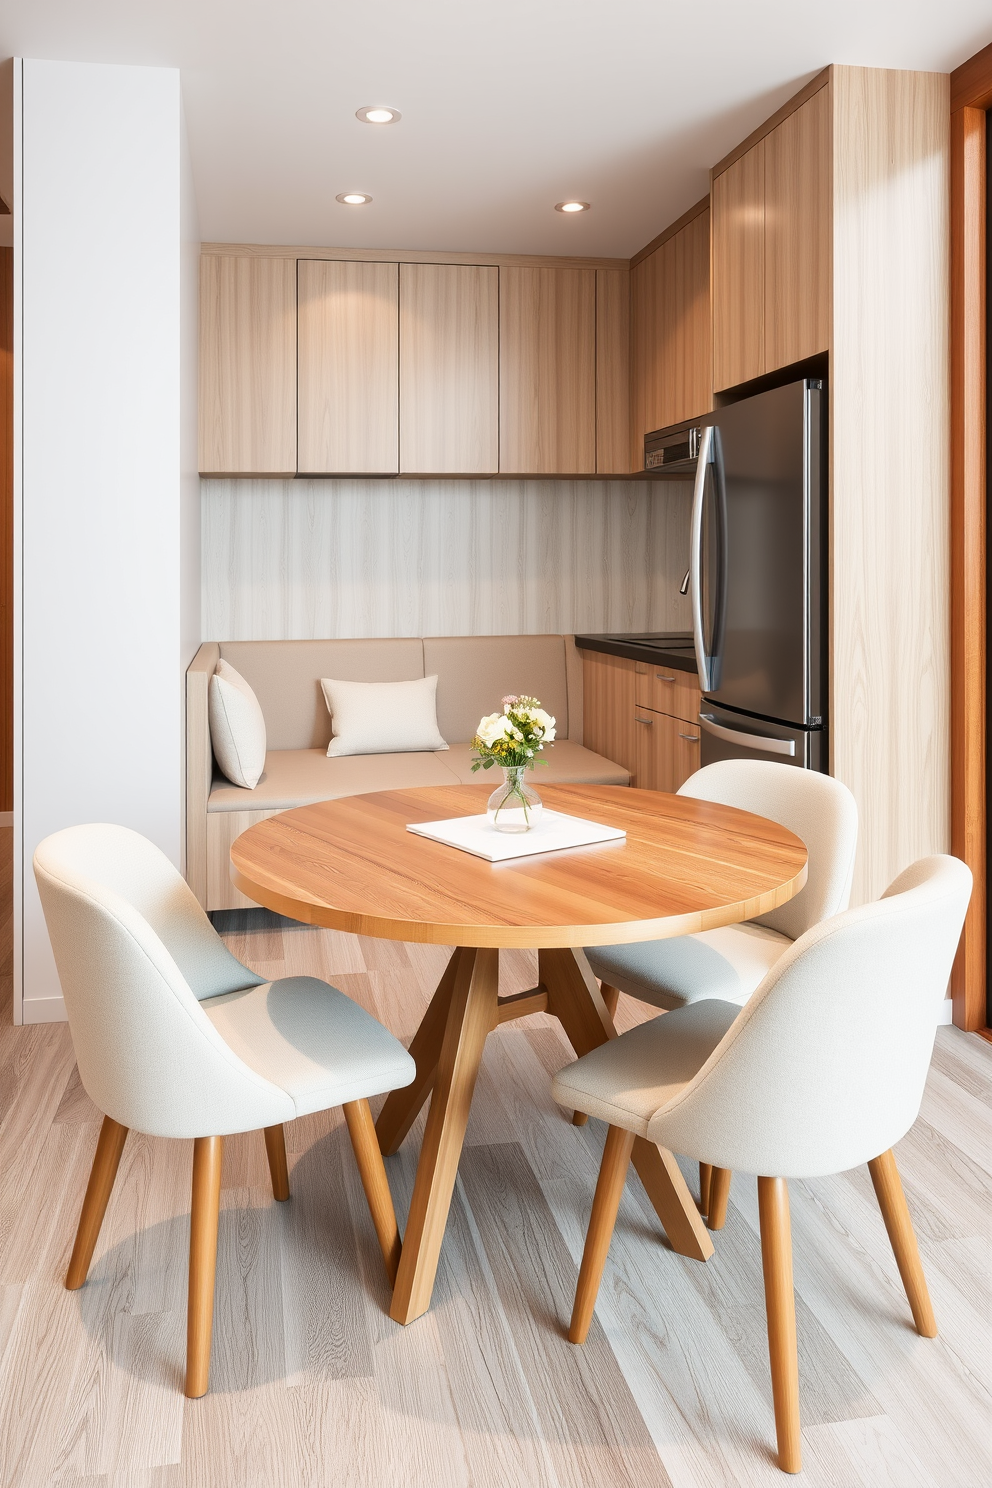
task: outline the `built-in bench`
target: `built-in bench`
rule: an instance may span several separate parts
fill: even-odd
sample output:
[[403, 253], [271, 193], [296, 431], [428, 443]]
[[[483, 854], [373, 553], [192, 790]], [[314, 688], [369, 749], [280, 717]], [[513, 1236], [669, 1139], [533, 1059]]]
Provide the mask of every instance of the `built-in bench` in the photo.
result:
[[[342, 796], [387, 789], [496, 780], [491, 774], [472, 775], [470, 742], [481, 717], [500, 708], [502, 696], [512, 692], [535, 695], [557, 720], [557, 739], [534, 783], [629, 784], [629, 771], [582, 746], [582, 663], [571, 635], [213, 642], [203, 643], [187, 672], [187, 879], [206, 910], [251, 907], [229, 879], [230, 844], [248, 827], [282, 810]], [[451, 747], [445, 751], [326, 757], [332, 727], [319, 682], [322, 677], [352, 681], [402, 681], [437, 674], [437, 718], [440, 731]], [[266, 722], [268, 748], [264, 772], [252, 791], [232, 784], [219, 773], [211, 748], [207, 704], [209, 679], [221, 657], [242, 674], [256, 694]]]

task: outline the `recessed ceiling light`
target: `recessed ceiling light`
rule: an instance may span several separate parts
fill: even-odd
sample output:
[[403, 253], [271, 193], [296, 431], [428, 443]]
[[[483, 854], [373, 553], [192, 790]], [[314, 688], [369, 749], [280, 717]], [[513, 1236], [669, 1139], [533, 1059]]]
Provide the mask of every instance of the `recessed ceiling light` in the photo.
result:
[[558, 203], [555, 207], [556, 211], [564, 213], [579, 213], [590, 210], [590, 203], [576, 200], [571, 200]]
[[370, 203], [372, 199], [370, 195], [356, 192], [341, 193], [336, 196], [336, 201], [342, 204], [352, 206], [358, 206]]
[[398, 110], [384, 105], [363, 107], [356, 111], [356, 118], [363, 122], [379, 125], [390, 124], [399, 121], [402, 116]]

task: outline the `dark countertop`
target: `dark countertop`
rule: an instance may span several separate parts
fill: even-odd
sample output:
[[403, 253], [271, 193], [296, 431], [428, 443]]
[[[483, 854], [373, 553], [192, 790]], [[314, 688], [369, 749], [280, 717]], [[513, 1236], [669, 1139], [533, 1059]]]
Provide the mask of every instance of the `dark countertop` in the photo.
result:
[[698, 671], [691, 632], [671, 633], [599, 634], [575, 635], [576, 646], [584, 649], [655, 664], [659, 663], [695, 676]]

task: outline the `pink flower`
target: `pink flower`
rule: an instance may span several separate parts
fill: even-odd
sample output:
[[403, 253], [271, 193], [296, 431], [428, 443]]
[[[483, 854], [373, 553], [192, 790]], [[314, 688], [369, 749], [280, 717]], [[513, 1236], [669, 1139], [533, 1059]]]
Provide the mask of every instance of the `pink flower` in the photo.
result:
[[519, 695], [513, 694], [502, 697], [501, 703], [504, 708], [512, 707], [520, 701]]

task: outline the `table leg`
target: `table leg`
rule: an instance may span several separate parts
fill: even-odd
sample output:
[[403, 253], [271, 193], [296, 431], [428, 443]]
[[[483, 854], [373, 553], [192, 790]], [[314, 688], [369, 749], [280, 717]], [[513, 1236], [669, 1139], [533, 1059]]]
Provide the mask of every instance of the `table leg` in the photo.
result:
[[[617, 1035], [612, 1017], [583, 951], [579, 950], [559, 949], [539, 951], [539, 980], [548, 990], [548, 1011], [558, 1017], [578, 1057]], [[633, 1162], [675, 1252], [705, 1262], [713, 1253], [713, 1243], [672, 1153], [640, 1137], [634, 1141]]]
[[423, 1314], [429, 1306], [468, 1116], [485, 1042], [498, 1017], [498, 951], [494, 949], [462, 949], [458, 954], [448, 1012], [390, 1312], [395, 1321], [406, 1324]]
[[396, 1152], [404, 1140], [433, 1088], [453, 990], [460, 959], [466, 952], [455, 948], [409, 1049], [417, 1067], [417, 1073], [411, 1085], [391, 1092], [384, 1103], [376, 1123], [376, 1132], [381, 1152], [387, 1155]]

